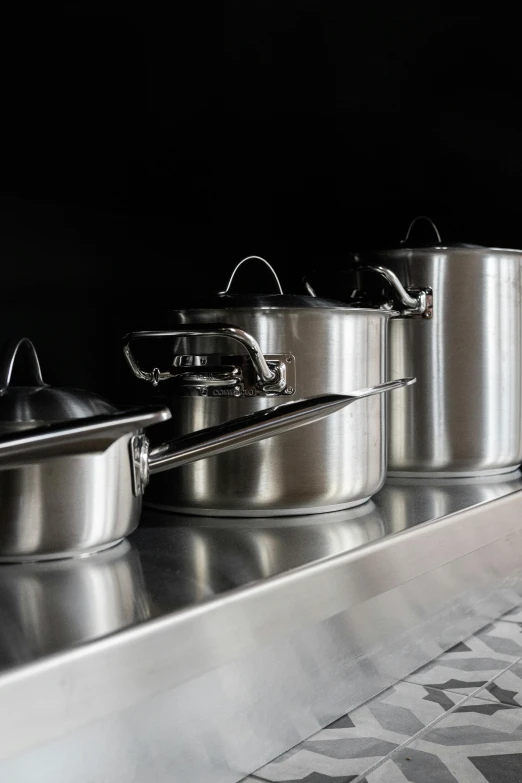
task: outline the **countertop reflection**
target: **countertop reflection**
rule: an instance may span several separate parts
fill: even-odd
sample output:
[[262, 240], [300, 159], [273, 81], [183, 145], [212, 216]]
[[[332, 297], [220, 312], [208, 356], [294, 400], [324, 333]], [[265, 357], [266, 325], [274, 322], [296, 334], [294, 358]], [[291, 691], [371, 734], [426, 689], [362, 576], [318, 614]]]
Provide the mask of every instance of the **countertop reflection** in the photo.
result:
[[390, 479], [373, 500], [357, 508], [324, 514], [295, 517], [247, 519], [177, 515], [145, 508], [139, 528], [128, 540], [104, 552], [87, 557], [50, 562], [0, 565], [0, 670], [31, 661], [117, 632], [128, 627], [196, 604], [254, 582], [368, 545], [385, 537], [522, 489], [522, 471], [489, 478], [444, 480]]

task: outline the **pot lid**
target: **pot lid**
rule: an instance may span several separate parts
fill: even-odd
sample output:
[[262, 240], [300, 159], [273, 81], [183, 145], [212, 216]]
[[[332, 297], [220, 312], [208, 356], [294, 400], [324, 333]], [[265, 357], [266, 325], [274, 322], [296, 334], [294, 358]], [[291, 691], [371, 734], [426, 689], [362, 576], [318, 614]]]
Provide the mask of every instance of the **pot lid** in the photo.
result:
[[[233, 270], [227, 286], [224, 290], [212, 295], [201, 297], [193, 304], [197, 308], [232, 309], [243, 308], [261, 309], [282, 308], [334, 308], [342, 307], [346, 308], [346, 304], [336, 300], [317, 297], [310, 291], [312, 295], [284, 294], [279, 278], [269, 262], [258, 256], [248, 256], [240, 261]], [[231, 291], [231, 287], [237, 272], [242, 265], [252, 261], [258, 261], [266, 265], [272, 274], [277, 291], [268, 294], [252, 293], [240, 293]]]
[[[0, 424], [4, 425], [8, 423], [21, 426], [37, 426], [43, 423], [54, 423], [96, 415], [113, 413], [116, 409], [109, 403], [92, 393], [77, 389], [51, 387], [43, 381], [39, 360], [33, 344], [29, 339], [24, 338], [17, 340], [11, 340], [5, 346], [0, 359]], [[21, 348], [26, 354], [26, 378], [29, 382], [22, 385], [16, 385], [12, 382], [13, 370]]]
[[[481, 245], [458, 242], [443, 242], [439, 231], [433, 220], [426, 216], [422, 215], [414, 218], [409, 225], [404, 239], [400, 240], [399, 244], [388, 248], [384, 248], [385, 251], [415, 250], [420, 249], [446, 250], [457, 249], [484, 250], [488, 250], [492, 249]], [[413, 241], [411, 237], [413, 228], [421, 221], [425, 221], [430, 225], [433, 232], [433, 236], [422, 241]]]

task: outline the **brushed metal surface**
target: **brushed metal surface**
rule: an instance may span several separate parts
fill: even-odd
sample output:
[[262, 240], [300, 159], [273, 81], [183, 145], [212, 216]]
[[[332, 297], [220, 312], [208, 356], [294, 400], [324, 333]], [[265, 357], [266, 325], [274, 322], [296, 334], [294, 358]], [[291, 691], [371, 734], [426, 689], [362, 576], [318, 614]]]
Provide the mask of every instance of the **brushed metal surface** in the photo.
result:
[[[355, 404], [348, 409], [303, 430], [287, 433], [265, 442], [249, 446], [240, 453], [215, 456], [167, 475], [152, 478], [146, 504], [199, 514], [250, 516], [301, 514], [340, 509], [364, 502], [382, 486], [386, 472], [386, 399], [376, 397]], [[198, 323], [228, 322], [255, 336], [264, 354], [289, 354], [295, 357], [296, 386], [295, 397], [308, 397], [327, 393], [348, 394], [355, 389], [376, 385], [387, 380], [385, 346], [390, 313], [342, 308], [236, 308], [229, 310], [190, 310], [172, 314], [172, 327]], [[171, 408], [174, 417], [167, 430], [170, 435], [184, 434], [277, 404], [277, 397], [169, 397], [167, 381], [158, 392]], [[175, 347], [175, 354], [219, 354], [224, 352], [223, 340], [196, 337], [178, 340]], [[172, 362], [173, 342], [166, 341], [166, 363]]]
[[0, 561], [28, 560], [63, 557], [100, 550], [116, 543], [133, 531], [138, 523], [142, 499], [132, 493], [130, 443], [132, 433], [121, 436], [102, 453], [62, 457], [23, 467], [0, 469], [1, 520], [0, 525]]
[[[34, 662], [15, 667], [12, 656], [0, 677], [0, 777], [12, 783], [86, 783], [94, 779], [125, 783], [130, 780], [185, 781], [234, 783], [332, 720], [394, 682], [520, 602], [522, 595], [522, 479], [518, 472], [510, 482], [496, 482], [484, 493], [479, 484], [466, 484], [459, 502], [458, 482], [451, 482], [447, 502], [453, 513], [431, 521], [424, 516], [432, 506], [430, 487], [414, 486], [416, 518], [404, 516], [402, 530], [389, 531], [387, 518], [398, 520], [407, 507], [397, 494], [346, 512], [317, 518], [310, 526], [294, 520], [223, 520], [194, 518], [180, 527], [181, 518], [153, 512], [131, 539], [139, 555], [151, 620], [80, 646], [67, 639], [62, 650], [49, 657], [37, 643]], [[0, 592], [0, 606], [8, 612], [15, 591]], [[468, 507], [472, 494], [479, 505]]]
[[522, 253], [518, 251], [481, 248], [441, 248], [384, 251], [374, 256], [382, 265], [390, 268], [407, 288], [431, 287], [433, 291], [433, 314], [431, 319], [399, 317], [390, 323], [389, 355], [389, 377], [415, 375], [418, 379], [416, 387], [399, 391], [390, 398], [390, 433], [389, 470], [391, 475], [399, 473], [445, 477], [463, 476], [478, 473], [485, 475], [516, 468], [522, 461]]

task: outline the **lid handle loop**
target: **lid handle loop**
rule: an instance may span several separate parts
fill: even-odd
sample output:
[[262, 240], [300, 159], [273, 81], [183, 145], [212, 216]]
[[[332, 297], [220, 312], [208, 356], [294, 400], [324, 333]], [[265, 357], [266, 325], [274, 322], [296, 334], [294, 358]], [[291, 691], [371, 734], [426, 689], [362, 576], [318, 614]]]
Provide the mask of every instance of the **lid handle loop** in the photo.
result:
[[12, 339], [7, 342], [0, 358], [0, 388], [7, 388], [10, 384], [14, 365], [19, 351], [22, 347], [25, 351], [32, 381], [35, 386], [46, 386], [43, 380], [39, 360], [33, 343], [27, 338]]
[[255, 255], [251, 255], [242, 259], [236, 266], [233, 271], [228, 282], [226, 289], [219, 294], [225, 294], [229, 293], [230, 288], [236, 273], [241, 266], [246, 262], [252, 260], [257, 260], [262, 262], [269, 268], [272, 273], [278, 288], [278, 291], [282, 296], [283, 292], [282, 287], [279, 279], [277, 274], [269, 262], [265, 259], [261, 257]]
[[438, 245], [442, 245], [442, 241], [440, 233], [437, 227], [432, 219], [426, 216], [422, 215], [414, 218], [410, 223], [408, 227], [406, 235], [403, 240], [399, 241], [401, 245], [405, 245], [409, 239], [411, 231], [416, 223], [422, 220], [427, 221], [431, 226], [437, 238]]

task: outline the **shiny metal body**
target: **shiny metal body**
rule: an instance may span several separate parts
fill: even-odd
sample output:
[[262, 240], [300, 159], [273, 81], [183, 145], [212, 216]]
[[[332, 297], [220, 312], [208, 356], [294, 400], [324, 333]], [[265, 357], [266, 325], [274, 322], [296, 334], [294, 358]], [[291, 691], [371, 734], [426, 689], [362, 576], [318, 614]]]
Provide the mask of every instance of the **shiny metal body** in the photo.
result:
[[456, 477], [493, 474], [515, 470], [522, 460], [522, 251], [459, 246], [442, 247], [404, 248], [376, 253], [358, 259], [366, 269], [369, 264], [387, 268], [409, 289], [432, 289], [432, 308], [431, 318], [406, 316], [393, 319], [390, 325], [389, 354], [389, 376], [415, 375], [418, 380], [415, 387], [399, 391], [390, 398], [389, 475]]
[[[373, 397], [301, 431], [295, 431], [247, 448], [240, 453], [213, 457], [151, 481], [146, 503], [157, 507], [204, 515], [260, 516], [317, 513], [351, 507], [367, 501], [382, 485], [386, 472], [386, 401], [384, 397]], [[295, 372], [295, 396], [308, 397], [326, 393], [349, 394], [351, 389], [383, 383], [390, 374], [386, 365], [386, 344], [390, 312], [340, 307], [320, 308], [262, 306], [255, 308], [206, 309], [181, 311], [172, 314], [173, 337], [166, 341], [166, 363], [175, 363], [176, 356], [215, 356], [224, 353], [223, 340], [208, 336], [175, 337], [188, 325], [193, 332], [195, 323], [212, 330], [212, 324], [229, 324], [255, 337], [263, 354], [290, 356]], [[167, 382], [161, 385], [162, 400], [171, 408], [173, 417], [168, 429], [171, 435], [187, 434], [205, 425], [225, 422], [235, 417], [274, 406], [278, 400], [267, 396], [216, 396], [210, 388], [203, 394], [186, 396]]]
[[2, 501], [0, 524], [0, 562], [46, 559], [88, 554], [113, 545], [134, 530], [138, 523], [142, 497], [150, 473], [166, 471], [213, 454], [219, 454], [319, 420], [332, 413], [340, 412], [349, 404], [403, 385], [405, 380], [355, 392], [350, 396], [332, 395], [286, 403], [180, 437], [151, 449], [142, 428], [169, 418], [169, 410], [160, 407], [80, 419], [28, 430], [18, 430], [0, 438], [0, 497]]
[[[84, 590], [81, 577], [66, 576], [72, 593], [98, 597], [100, 617], [116, 597], [118, 582], [130, 603], [121, 615], [122, 628], [92, 620], [90, 638], [86, 626], [53, 632], [50, 621], [56, 586], [36, 571], [33, 586], [23, 566], [11, 566], [7, 590], [0, 590], [0, 616], [12, 618], [8, 629], [24, 656], [17, 661], [14, 648], [0, 654], [0, 779], [15, 783], [90, 783], [94, 780], [171, 782], [234, 783], [368, 698], [392, 684], [522, 601], [522, 480], [519, 472], [500, 480], [461, 484], [460, 480], [434, 485], [403, 482], [402, 495], [388, 493], [388, 484], [365, 506], [337, 513], [285, 519], [243, 520], [176, 516], [147, 510], [141, 526], [129, 540], [140, 560], [140, 568], [127, 568], [121, 582], [117, 550], [70, 562], [71, 569], [89, 564], [95, 577], [98, 559], [114, 554], [114, 578], [106, 561], [95, 589]], [[57, 609], [53, 617], [62, 626], [66, 617]], [[437, 519], [430, 515], [436, 508], [449, 513]], [[18, 595], [29, 596], [23, 610]]]
[[38, 464], [0, 470], [0, 562], [50, 559], [90, 553], [112, 546], [133, 531], [138, 523], [142, 499], [133, 493], [131, 483], [130, 442], [132, 434], [121, 437], [103, 452], [45, 460]]

